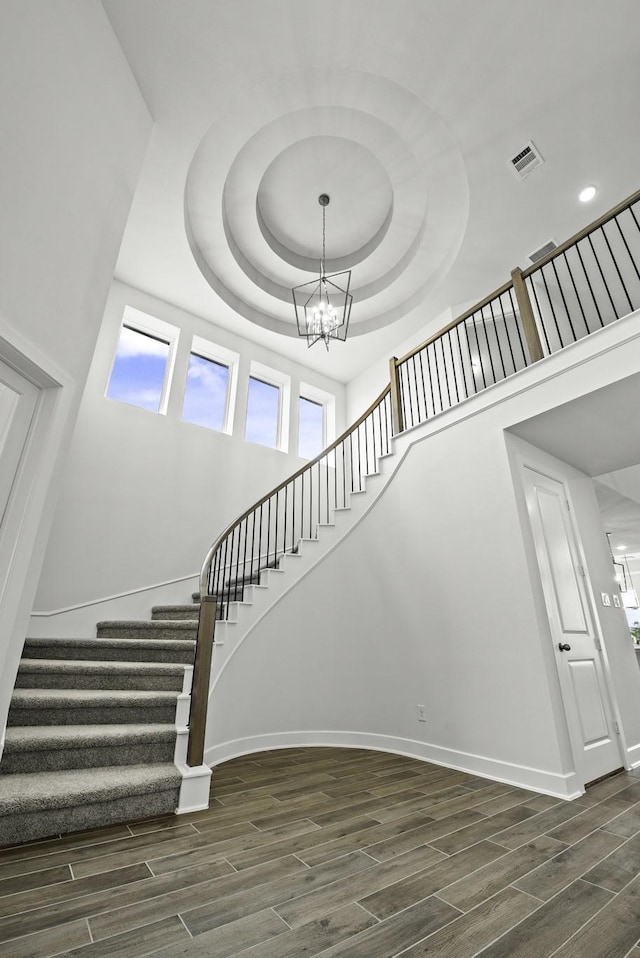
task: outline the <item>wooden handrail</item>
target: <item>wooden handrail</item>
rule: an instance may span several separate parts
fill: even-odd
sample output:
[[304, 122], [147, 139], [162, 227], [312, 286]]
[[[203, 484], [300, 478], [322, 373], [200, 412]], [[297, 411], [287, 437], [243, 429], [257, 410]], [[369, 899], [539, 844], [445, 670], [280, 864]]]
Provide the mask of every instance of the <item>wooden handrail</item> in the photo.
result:
[[332, 443], [317, 456], [271, 490], [238, 517], [220, 534], [211, 547], [203, 563], [200, 576], [200, 590], [201, 598], [206, 592], [208, 577], [208, 571], [216, 551], [225, 539], [247, 518], [275, 495], [326, 457], [332, 450], [336, 448], [363, 423], [378, 405], [382, 403], [386, 396], [390, 391], [390, 385], [387, 385], [362, 415]]
[[[640, 199], [640, 189], [612, 208], [592, 223], [575, 234], [570, 239], [563, 243], [542, 259], [526, 269], [521, 271], [521, 275], [524, 280], [533, 273], [544, 266], [615, 217]], [[416, 347], [411, 350], [396, 361], [398, 367], [425, 348], [430, 345], [510, 289], [514, 284], [510, 281], [494, 291]]]
[[486, 297], [471, 308], [459, 316], [432, 336], [397, 360], [397, 365], [399, 366], [428, 346], [435, 342], [448, 332], [483, 308], [485, 306], [509, 290], [512, 286], [511, 280]]

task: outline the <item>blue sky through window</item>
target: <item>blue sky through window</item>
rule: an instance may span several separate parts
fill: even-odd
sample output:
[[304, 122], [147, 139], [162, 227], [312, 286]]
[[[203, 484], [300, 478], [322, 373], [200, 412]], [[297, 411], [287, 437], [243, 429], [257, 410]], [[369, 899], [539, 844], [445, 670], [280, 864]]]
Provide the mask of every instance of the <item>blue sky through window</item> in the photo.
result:
[[219, 431], [223, 430], [227, 397], [229, 370], [227, 366], [196, 354], [192, 352], [190, 359], [182, 415], [183, 420], [207, 427]]
[[251, 376], [249, 381], [245, 436], [245, 440], [277, 448], [280, 392], [278, 387]]
[[320, 403], [305, 398], [301, 396], [299, 402], [299, 418], [298, 453], [301, 458], [312, 459], [320, 453], [324, 446], [324, 406]]
[[106, 396], [111, 398], [155, 412], [159, 412], [170, 346], [167, 342], [127, 326], [123, 325]]

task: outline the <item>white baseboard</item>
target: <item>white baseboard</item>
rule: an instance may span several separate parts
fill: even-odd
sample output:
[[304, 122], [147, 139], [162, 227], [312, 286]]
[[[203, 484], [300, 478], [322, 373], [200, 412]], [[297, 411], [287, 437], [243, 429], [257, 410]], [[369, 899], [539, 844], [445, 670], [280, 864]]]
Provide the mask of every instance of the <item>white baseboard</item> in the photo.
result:
[[635, 769], [640, 767], [640, 743], [626, 749], [627, 759], [627, 767], [630, 769]]
[[578, 798], [584, 791], [577, 782], [575, 773], [564, 774], [515, 764], [442, 747], [418, 741], [371, 733], [332, 731], [296, 731], [253, 736], [221, 743], [207, 749], [204, 756], [207, 765], [214, 767], [242, 755], [254, 752], [284, 748], [317, 746], [324, 747], [362, 748], [399, 754], [462, 771], [485, 778], [567, 800]]

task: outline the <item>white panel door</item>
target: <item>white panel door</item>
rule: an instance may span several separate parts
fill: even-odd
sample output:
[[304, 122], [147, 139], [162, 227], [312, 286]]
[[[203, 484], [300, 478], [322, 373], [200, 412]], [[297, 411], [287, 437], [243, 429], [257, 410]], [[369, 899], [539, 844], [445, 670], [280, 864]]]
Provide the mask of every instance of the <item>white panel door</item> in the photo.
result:
[[15, 479], [22, 454], [39, 396], [39, 388], [0, 360], [0, 528]]
[[603, 667], [599, 641], [593, 625], [593, 618], [579, 556], [565, 489], [562, 483], [524, 466], [523, 471], [527, 502], [547, 612], [549, 619], [560, 683], [577, 772], [583, 785], [623, 766], [621, 752]]

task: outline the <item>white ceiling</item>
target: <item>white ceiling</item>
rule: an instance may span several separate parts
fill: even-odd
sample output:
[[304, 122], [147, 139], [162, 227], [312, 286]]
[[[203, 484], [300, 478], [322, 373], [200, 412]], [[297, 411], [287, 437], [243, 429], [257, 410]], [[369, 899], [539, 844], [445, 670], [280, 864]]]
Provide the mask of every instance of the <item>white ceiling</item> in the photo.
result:
[[[444, 307], [479, 299], [506, 280], [514, 266], [527, 264], [527, 255], [552, 237], [560, 242], [637, 188], [640, 6], [637, 0], [537, 0], [535, 5], [514, 0], [202, 0], [103, 0], [104, 7], [156, 123], [116, 268], [120, 279], [345, 382], [412, 337], [419, 342]], [[348, 342], [309, 350], [296, 333], [289, 288], [314, 277], [309, 270], [320, 251], [321, 213], [316, 199], [322, 191], [332, 195], [327, 212], [327, 259], [335, 269], [352, 268], [354, 303]], [[532, 139], [546, 162], [526, 180], [518, 181], [507, 160]], [[598, 198], [587, 207], [575, 195], [588, 182], [599, 186]]]

